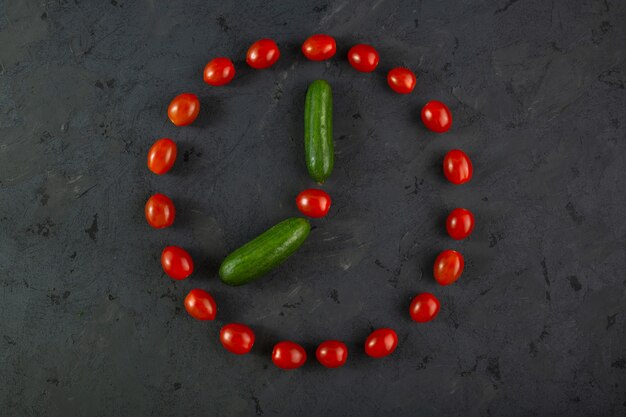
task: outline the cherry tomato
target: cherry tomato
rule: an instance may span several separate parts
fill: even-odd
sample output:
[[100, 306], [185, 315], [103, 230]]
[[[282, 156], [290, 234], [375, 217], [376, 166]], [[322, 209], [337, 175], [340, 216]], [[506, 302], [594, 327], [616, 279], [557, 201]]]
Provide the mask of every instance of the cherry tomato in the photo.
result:
[[306, 362], [307, 356], [306, 352], [303, 347], [296, 343], [289, 341], [283, 341], [276, 344], [273, 349], [272, 358], [273, 363], [279, 368], [285, 370], [289, 370], [299, 368]]
[[387, 328], [380, 328], [371, 333], [365, 341], [365, 351], [368, 356], [375, 358], [382, 358], [394, 352], [397, 346], [398, 340], [397, 334], [394, 330]]
[[183, 93], [174, 98], [171, 102], [168, 108], [168, 116], [172, 123], [177, 126], [185, 126], [191, 124], [198, 116], [200, 108], [200, 104], [196, 95], [189, 93]]
[[318, 189], [308, 189], [303, 191], [297, 196], [296, 201], [299, 210], [305, 215], [314, 218], [320, 218], [326, 216], [331, 205], [331, 198], [325, 191]]
[[174, 141], [168, 138], [163, 138], [156, 141], [151, 147], [148, 153], [148, 158], [147, 163], [149, 170], [158, 175], [161, 175], [169, 171], [173, 166], [175, 162], [177, 154], [177, 147]]
[[245, 325], [236, 323], [232, 323], [223, 326], [220, 331], [220, 341], [226, 350], [232, 353], [240, 355], [249, 353], [255, 343], [255, 335], [251, 328]]
[[422, 323], [428, 322], [434, 319], [439, 312], [440, 308], [440, 302], [432, 293], [423, 293], [414, 297], [410, 306], [410, 314], [412, 319], [417, 322]]
[[472, 232], [474, 228], [474, 217], [471, 211], [463, 208], [456, 208], [447, 216], [446, 225], [447, 231], [450, 237], [456, 240], [461, 240], [468, 237]]
[[205, 66], [203, 76], [205, 83], [214, 86], [220, 86], [228, 84], [235, 76], [235, 66], [229, 58], [219, 57], [212, 60]]
[[156, 193], [149, 198], [145, 206], [145, 215], [148, 222], [152, 227], [158, 229], [168, 227], [173, 224], [175, 217], [175, 208], [171, 199], [165, 195]]
[[181, 280], [186, 278], [192, 274], [194, 268], [192, 259], [188, 252], [179, 247], [173, 246], [168, 246], [163, 251], [161, 255], [161, 263], [164, 270], [168, 276], [175, 280]]
[[391, 69], [387, 76], [387, 81], [392, 90], [400, 94], [408, 94], [412, 92], [416, 84], [416, 76], [410, 69], [406, 68], [399, 67]]
[[207, 292], [201, 289], [196, 288], [191, 290], [185, 298], [184, 303], [187, 312], [194, 318], [198, 320], [214, 320], [217, 312], [217, 306], [212, 296]]
[[464, 258], [460, 253], [453, 250], [445, 250], [439, 254], [435, 261], [433, 274], [436, 280], [440, 285], [445, 286], [454, 283], [462, 274], [464, 267]]
[[445, 155], [443, 165], [444, 174], [449, 181], [458, 185], [468, 182], [472, 178], [473, 172], [473, 166], [467, 154], [460, 150], [451, 150]]
[[324, 366], [328, 368], [337, 368], [343, 366], [347, 359], [348, 353], [348, 349], [344, 342], [333, 340], [321, 342], [316, 351], [316, 356], [319, 362]]
[[303, 44], [301, 49], [306, 58], [313, 61], [321, 61], [326, 60], [334, 56], [336, 52], [336, 42], [334, 38], [328, 35], [322, 34], [317, 34], [308, 38]]
[[372, 46], [365, 44], [357, 44], [350, 49], [348, 53], [348, 58], [349, 62], [357, 71], [364, 72], [373, 72], [379, 63], [379, 54]]
[[452, 116], [450, 110], [444, 103], [437, 101], [430, 101], [422, 108], [421, 117], [424, 124], [428, 129], [434, 132], [441, 133], [448, 131], [452, 124]]
[[251, 45], [247, 52], [246, 62], [247, 62], [249, 66], [255, 69], [263, 69], [271, 67], [280, 57], [280, 52], [276, 42], [270, 39], [260, 39]]

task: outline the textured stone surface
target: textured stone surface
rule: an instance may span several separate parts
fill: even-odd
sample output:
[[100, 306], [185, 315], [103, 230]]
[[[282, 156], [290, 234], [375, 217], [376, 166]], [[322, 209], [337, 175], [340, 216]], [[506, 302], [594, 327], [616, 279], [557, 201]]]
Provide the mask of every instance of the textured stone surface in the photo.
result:
[[[626, 2], [620, 1], [490, 1], [418, 2], [341, 0], [312, 2], [182, 2], [158, 1], [0, 0], [0, 376], [0, 408], [9, 416], [265, 416], [466, 415], [473, 416], [624, 415], [626, 411], [625, 187], [624, 168]], [[331, 81], [335, 94], [336, 171], [325, 187], [335, 198], [331, 216], [318, 222], [305, 247], [277, 271], [247, 287], [227, 288], [217, 280], [216, 269], [224, 254], [279, 220], [297, 214], [292, 198], [311, 183], [303, 163], [302, 116], [306, 85], [317, 77]], [[258, 342], [252, 355], [238, 358], [225, 352], [216, 340], [221, 323], [241, 321], [256, 329]], [[191, 280], [176, 283], [163, 275], [157, 258], [166, 243], [188, 247], [198, 267]], [[458, 249], [467, 257], [467, 270], [457, 285], [443, 289], [434, 284], [431, 271], [435, 255], [444, 248]], [[157, 178], [145, 168], [146, 151], [156, 137], [170, 136], [179, 143], [180, 155], [172, 174]], [[143, 218], [143, 202], [157, 190], [173, 197], [179, 214], [173, 229], [151, 231]], [[283, 372], [273, 367], [268, 356], [274, 342], [285, 338], [304, 343], [311, 359], [301, 371]], [[207, 324], [190, 320], [181, 305], [186, 291], [197, 286], [211, 290], [219, 304], [218, 321]], [[203, 105], [199, 119], [192, 127], [176, 128], [165, 118], [168, 100], [183, 91], [197, 92]], [[469, 184], [455, 188], [444, 180], [440, 166], [445, 151], [461, 147], [474, 159], [475, 177]], [[360, 348], [368, 331], [382, 325], [396, 328], [401, 342], [392, 358], [369, 361]], [[246, 47], [259, 37], [273, 37], [281, 45], [282, 58], [271, 70], [253, 71], [243, 64]], [[448, 102], [455, 118], [452, 131], [442, 137], [426, 132], [417, 113], [429, 98]], [[340, 53], [329, 63], [307, 63], [298, 51], [302, 40], [316, 31], [336, 36]], [[341, 370], [325, 371], [313, 358], [315, 344], [327, 338], [345, 339], [351, 349], [348, 365]], [[453, 243], [443, 232], [446, 212], [459, 205], [474, 210], [478, 227], [469, 241]], [[202, 83], [201, 70], [211, 56], [233, 56], [239, 73], [230, 87], [212, 88]], [[410, 322], [407, 310], [411, 297], [422, 290], [435, 292], [444, 304], [438, 320], [425, 326]], [[381, 52], [381, 66], [375, 74], [356, 74], [342, 57], [356, 41], [372, 42]], [[417, 90], [410, 96], [395, 96], [385, 84], [386, 70], [403, 63], [418, 73]]]

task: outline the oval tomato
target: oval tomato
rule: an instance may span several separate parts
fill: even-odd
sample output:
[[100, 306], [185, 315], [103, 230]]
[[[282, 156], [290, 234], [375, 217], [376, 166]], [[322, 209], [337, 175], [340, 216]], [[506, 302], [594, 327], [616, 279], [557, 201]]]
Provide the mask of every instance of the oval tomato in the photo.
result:
[[214, 86], [222, 86], [228, 84], [235, 77], [235, 66], [229, 58], [219, 57], [210, 61], [204, 68], [203, 76], [205, 83]]
[[380, 328], [371, 333], [365, 341], [365, 351], [368, 356], [375, 358], [381, 358], [389, 355], [394, 352], [397, 346], [398, 340], [396, 332], [389, 328]]
[[299, 368], [306, 362], [307, 356], [306, 352], [303, 347], [296, 343], [289, 341], [282, 341], [275, 345], [272, 354], [272, 361], [279, 369], [288, 370]]
[[446, 222], [446, 228], [449, 236], [456, 240], [461, 240], [468, 237], [472, 232], [474, 228], [474, 217], [471, 211], [463, 208], [456, 208], [448, 215]]
[[151, 147], [148, 153], [147, 165], [150, 171], [158, 175], [161, 175], [169, 171], [174, 165], [177, 155], [177, 147], [174, 141], [168, 138], [163, 138], [156, 141]]
[[185, 298], [184, 303], [185, 308], [189, 314], [195, 319], [204, 321], [209, 320], [214, 320], [217, 312], [217, 306], [212, 296], [206, 291], [197, 288], [191, 290]]
[[336, 42], [334, 38], [328, 35], [322, 34], [317, 34], [308, 38], [303, 44], [301, 49], [303, 53], [309, 60], [316, 61], [321, 61], [326, 60], [334, 56], [336, 52]]
[[434, 319], [439, 312], [440, 308], [440, 302], [432, 293], [423, 293], [414, 297], [411, 303], [410, 310], [410, 314], [412, 319], [417, 322], [422, 323], [428, 322]]
[[261, 39], [252, 44], [248, 50], [246, 60], [249, 66], [255, 69], [263, 69], [271, 67], [272, 65], [276, 63], [280, 56], [280, 51], [275, 41], [268, 39]]
[[157, 193], [149, 198], [145, 206], [145, 215], [148, 222], [153, 228], [163, 228], [171, 226], [173, 224], [175, 217], [175, 207], [171, 199], [165, 195]]
[[460, 150], [451, 150], [445, 155], [443, 165], [444, 174], [449, 181], [457, 185], [465, 183], [471, 180], [473, 173], [473, 166], [467, 154]]
[[331, 202], [331, 198], [325, 191], [318, 189], [308, 189], [303, 191], [297, 196], [296, 201], [299, 210], [305, 215], [314, 218], [320, 218], [326, 216], [330, 208]]
[[375, 48], [366, 44], [357, 44], [350, 49], [348, 53], [348, 60], [352, 67], [361, 72], [371, 72], [375, 70], [379, 62], [379, 55]]
[[429, 130], [439, 133], [447, 132], [451, 127], [452, 123], [452, 116], [450, 110], [443, 102], [433, 100], [429, 102], [422, 108], [421, 115], [422, 121]]
[[255, 335], [251, 328], [245, 325], [237, 323], [232, 323], [223, 326], [220, 331], [220, 341], [224, 348], [230, 352], [238, 355], [247, 354], [253, 347], [255, 340]]
[[175, 280], [181, 280], [186, 278], [193, 273], [194, 266], [193, 261], [189, 253], [180, 247], [172, 246], [168, 246], [163, 251], [161, 255], [161, 262], [163, 269], [168, 276]]
[[464, 258], [459, 252], [452, 250], [445, 250], [439, 254], [435, 261], [433, 274], [439, 284], [443, 286], [453, 284], [461, 275], [464, 268]]
[[183, 93], [174, 98], [171, 102], [168, 108], [168, 116], [172, 123], [177, 126], [185, 126], [191, 124], [198, 116], [200, 109], [200, 104], [196, 95], [189, 93]]
[[335, 368], [343, 366], [347, 360], [348, 354], [348, 348], [344, 342], [333, 340], [321, 342], [316, 351], [316, 356], [319, 362], [324, 366], [328, 368]]
[[388, 72], [387, 79], [389, 85], [396, 93], [403, 94], [408, 94], [412, 92], [416, 84], [416, 77], [414, 72], [407, 68], [397, 67], [399, 68], [394, 68]]

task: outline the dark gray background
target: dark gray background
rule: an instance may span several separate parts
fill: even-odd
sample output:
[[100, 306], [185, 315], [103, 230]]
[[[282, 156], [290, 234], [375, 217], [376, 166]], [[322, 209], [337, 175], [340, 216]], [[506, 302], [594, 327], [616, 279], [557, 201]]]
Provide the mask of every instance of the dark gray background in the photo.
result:
[[[363, 1], [275, 2], [0, 0], [0, 408], [6, 416], [384, 416], [467, 415], [471, 416], [626, 415], [626, 342], [624, 166], [626, 2], [620, 1]], [[300, 190], [312, 186], [303, 162], [302, 117], [306, 85], [317, 77], [331, 81], [335, 95], [336, 171], [325, 186], [335, 200], [330, 215], [316, 224], [303, 249], [274, 273], [244, 288], [227, 288], [216, 278], [219, 261], [231, 250], [282, 219], [297, 214], [293, 199]], [[217, 341], [220, 325], [235, 320], [254, 327], [258, 339], [252, 354], [240, 358], [227, 353]], [[190, 279], [177, 283], [164, 276], [157, 257], [167, 243], [189, 248], [198, 268]], [[459, 249], [467, 259], [466, 271], [456, 285], [444, 288], [434, 284], [431, 270], [436, 253], [447, 248]], [[146, 153], [153, 140], [166, 135], [179, 143], [179, 157], [172, 173], [158, 178], [146, 169]], [[173, 228], [157, 231], [148, 228], [142, 206], [153, 192], [164, 192], [175, 200], [178, 216]], [[165, 117], [169, 99], [184, 91], [196, 92], [203, 103], [200, 117], [192, 127], [176, 128]], [[217, 321], [205, 324], [190, 319], [181, 304], [186, 292], [196, 286], [212, 291], [220, 307]], [[269, 362], [272, 345], [282, 338], [304, 343], [311, 358], [303, 369], [280, 372]], [[452, 148], [465, 149], [475, 164], [474, 179], [463, 187], [448, 184], [441, 173], [441, 157]], [[252, 71], [243, 62], [247, 46], [260, 37], [274, 37], [283, 51], [280, 61], [270, 70]], [[443, 136], [430, 133], [420, 125], [419, 108], [431, 98], [448, 102], [455, 118], [453, 129]], [[371, 361], [362, 351], [363, 340], [373, 327], [395, 327], [401, 341], [390, 358]], [[445, 214], [458, 205], [472, 209], [477, 217], [477, 229], [468, 241], [454, 242], [444, 234]], [[325, 64], [303, 59], [298, 47], [307, 36], [321, 31], [337, 37], [338, 56]], [[315, 344], [328, 338], [344, 339], [352, 349], [346, 367], [327, 371], [313, 359]], [[202, 82], [201, 71], [209, 58], [226, 55], [236, 60], [237, 77], [228, 87], [212, 88]], [[431, 290], [443, 301], [438, 320], [422, 326], [410, 321], [407, 308], [413, 294]], [[357, 42], [370, 42], [380, 50], [381, 63], [375, 74], [356, 73], [344, 60], [348, 47]], [[407, 65], [418, 73], [417, 87], [410, 96], [397, 96], [386, 87], [385, 72], [396, 65]]]

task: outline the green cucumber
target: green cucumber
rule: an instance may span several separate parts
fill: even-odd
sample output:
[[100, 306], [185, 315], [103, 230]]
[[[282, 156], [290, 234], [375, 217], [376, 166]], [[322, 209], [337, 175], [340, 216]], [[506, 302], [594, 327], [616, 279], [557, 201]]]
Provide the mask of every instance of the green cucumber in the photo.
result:
[[309, 87], [307, 91], [305, 105], [304, 125], [305, 131], [304, 139], [305, 145], [305, 155], [307, 168], [310, 175], [315, 181], [321, 184], [331, 175], [334, 164], [333, 121], [332, 112], [333, 114], [332, 89], [328, 82], [321, 80], [315, 80]]
[[219, 274], [222, 281], [230, 286], [243, 285], [268, 272], [283, 262], [299, 248], [306, 239], [310, 231], [310, 222], [303, 218], [289, 218], [274, 226], [233, 252], [225, 258], [220, 267]]

